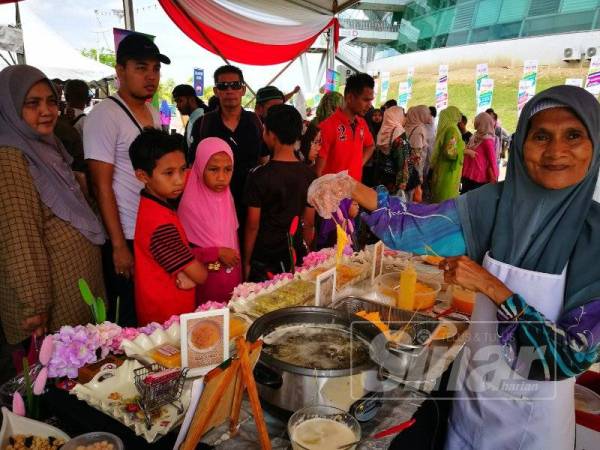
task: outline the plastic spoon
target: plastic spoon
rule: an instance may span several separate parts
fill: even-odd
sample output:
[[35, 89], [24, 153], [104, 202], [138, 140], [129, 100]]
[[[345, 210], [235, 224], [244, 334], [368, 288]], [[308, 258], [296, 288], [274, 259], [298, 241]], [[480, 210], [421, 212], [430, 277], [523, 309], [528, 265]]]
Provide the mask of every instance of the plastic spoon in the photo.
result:
[[[404, 422], [382, 431], [378, 433], [371, 437], [371, 439], [380, 439], [400, 432], [412, 426], [417, 420], [413, 418]], [[351, 443], [342, 445], [337, 447], [338, 450], [346, 450], [360, 443], [360, 441], [356, 441]]]

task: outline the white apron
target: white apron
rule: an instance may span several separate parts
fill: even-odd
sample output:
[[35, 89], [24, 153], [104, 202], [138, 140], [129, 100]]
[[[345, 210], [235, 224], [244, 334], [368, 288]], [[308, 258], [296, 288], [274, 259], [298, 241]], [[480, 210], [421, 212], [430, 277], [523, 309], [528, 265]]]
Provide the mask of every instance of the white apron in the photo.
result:
[[[497, 331], [497, 307], [486, 295], [478, 294], [469, 331], [471, 336], [460, 361], [462, 378], [458, 379], [445, 449], [508, 450], [562, 450], [573, 449], [575, 436], [574, 391], [575, 378], [554, 382], [527, 380], [515, 372], [505, 361], [504, 355], [505, 349], [499, 342]], [[486, 255], [482, 266], [499, 279], [512, 291], [521, 295], [529, 305], [535, 308], [551, 321], [556, 321], [562, 309], [565, 287], [566, 269], [559, 276], [521, 269], [495, 260]], [[521, 351], [519, 361], [523, 360]]]

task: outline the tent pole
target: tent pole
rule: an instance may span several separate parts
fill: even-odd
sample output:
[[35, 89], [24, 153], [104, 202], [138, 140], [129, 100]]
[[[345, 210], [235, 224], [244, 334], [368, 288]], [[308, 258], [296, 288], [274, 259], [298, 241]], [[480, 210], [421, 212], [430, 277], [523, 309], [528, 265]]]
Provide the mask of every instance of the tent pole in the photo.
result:
[[[301, 55], [297, 55], [294, 59], [290, 60], [269, 82], [264, 86], [268, 86], [270, 85], [275, 81], [290, 67], [292, 63], [296, 61], [296, 59]], [[253, 94], [252, 98], [246, 103], [245, 107], [249, 105], [255, 98], [256, 94], [255, 95], [253, 91], [254, 96]]]
[[309, 71], [308, 62], [306, 55], [306, 53], [302, 53], [300, 56], [300, 62], [303, 75], [303, 80], [308, 92], [312, 92], [313, 90], [313, 84], [311, 78], [310, 80], [310, 75]]
[[[198, 27], [194, 20], [190, 16], [185, 9], [180, 6], [178, 0], [173, 0], [172, 2], [189, 21], [193, 25], [195, 29], [213, 48], [216, 54], [221, 57], [221, 59], [228, 65], [232, 65], [225, 57], [220, 50], [206, 35], [200, 27]], [[251, 93], [256, 96], [255, 92], [247, 83], [246, 86]]]
[[124, 15], [125, 27], [128, 30], [135, 31], [134, 15], [133, 4], [133, 0], [123, 0]]
[[7, 65], [8, 66], [12, 65], [5, 57], [4, 55], [0, 54], [0, 57]]
[[328, 31], [328, 36], [327, 59], [327, 68], [333, 70], [334, 70], [335, 60], [335, 39], [334, 26], [331, 26]]
[[[17, 28], [21, 30], [21, 32], [23, 32], [22, 27], [20, 13], [19, 4], [17, 1], [15, 4], [15, 24]], [[23, 53], [17, 53], [17, 60], [18, 64], [26, 64], [25, 47], [24, 42], [23, 44]]]
[[320, 90], [320, 89], [322, 85], [320, 84], [325, 74], [325, 70], [327, 65], [327, 56], [326, 52], [322, 52], [321, 59], [317, 73], [314, 83], [315, 90]]

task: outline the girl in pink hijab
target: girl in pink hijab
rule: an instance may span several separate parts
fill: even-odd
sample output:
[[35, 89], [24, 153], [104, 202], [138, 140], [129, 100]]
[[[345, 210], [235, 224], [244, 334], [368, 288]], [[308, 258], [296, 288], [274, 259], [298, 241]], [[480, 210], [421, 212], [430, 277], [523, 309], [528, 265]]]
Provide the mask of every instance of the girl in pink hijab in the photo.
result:
[[178, 215], [183, 226], [195, 257], [208, 267], [208, 277], [205, 283], [197, 286], [196, 295], [197, 305], [210, 301], [229, 302], [233, 289], [242, 281], [239, 246], [237, 234], [238, 224], [234, 202], [229, 186], [233, 171], [233, 153], [228, 143], [219, 138], [211, 137], [201, 141], [197, 148], [195, 161], [188, 178], [178, 211]]

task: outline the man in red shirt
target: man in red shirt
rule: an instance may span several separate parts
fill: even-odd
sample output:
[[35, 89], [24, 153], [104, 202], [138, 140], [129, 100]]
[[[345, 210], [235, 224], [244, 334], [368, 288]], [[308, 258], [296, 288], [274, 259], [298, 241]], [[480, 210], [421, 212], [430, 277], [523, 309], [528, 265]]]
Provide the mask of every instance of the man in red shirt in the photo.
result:
[[366, 73], [360, 73], [348, 77], [344, 92], [344, 104], [342, 108], [338, 108], [336, 112], [320, 124], [322, 145], [316, 164], [317, 176], [348, 170], [349, 174], [358, 181], [362, 181], [362, 166], [370, 159], [374, 149], [374, 140], [365, 121], [362, 117], [370, 109], [374, 96], [374, 79]]

